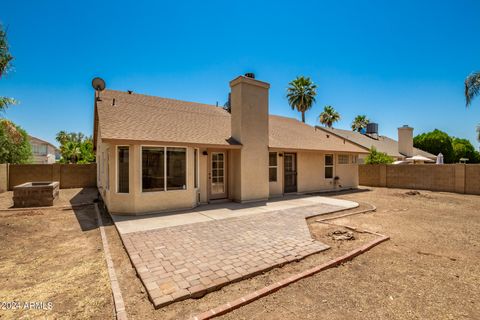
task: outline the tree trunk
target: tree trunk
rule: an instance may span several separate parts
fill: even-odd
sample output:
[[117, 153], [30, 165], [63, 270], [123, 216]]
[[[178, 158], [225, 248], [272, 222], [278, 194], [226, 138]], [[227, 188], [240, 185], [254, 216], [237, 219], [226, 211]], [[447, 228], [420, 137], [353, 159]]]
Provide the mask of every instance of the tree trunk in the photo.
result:
[[302, 113], [302, 122], [305, 123], [305, 112], [304, 111], [300, 112]]

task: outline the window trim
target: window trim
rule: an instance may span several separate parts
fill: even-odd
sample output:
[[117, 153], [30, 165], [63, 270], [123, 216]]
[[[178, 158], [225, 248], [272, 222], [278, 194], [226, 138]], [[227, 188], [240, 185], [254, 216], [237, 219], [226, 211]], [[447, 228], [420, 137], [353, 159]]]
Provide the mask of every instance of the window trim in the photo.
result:
[[271, 166], [269, 161], [268, 165], [269, 173], [270, 171], [270, 169], [276, 168], [276, 179], [274, 180], [270, 180], [270, 173], [269, 174], [269, 183], [277, 183], [278, 181], [278, 152], [274, 151], [269, 151], [269, 159], [270, 161], [270, 154], [273, 153], [275, 154], [276, 160], [276, 164], [275, 166]]
[[[116, 158], [115, 165], [115, 174], [116, 184], [115, 193], [121, 195], [129, 195], [130, 193], [130, 156], [131, 152], [130, 151], [131, 147], [128, 145], [116, 145], [115, 148], [115, 160]], [[128, 172], [129, 178], [129, 192], [120, 192], [118, 191], [119, 187], [119, 163], [118, 148], [121, 147], [127, 147], [128, 149], [129, 154], [128, 158], [129, 164], [129, 168]]]
[[[188, 191], [190, 187], [188, 182], [189, 172], [189, 147], [185, 146], [175, 145], [140, 145], [139, 151], [140, 167], [140, 173], [139, 177], [140, 183], [140, 194], [151, 194], [173, 192], [181, 192]], [[143, 162], [142, 153], [143, 147], [152, 148], [163, 148], [165, 156], [164, 159], [164, 190], [148, 191], [143, 191]], [[181, 148], [185, 149], [186, 161], [186, 166], [185, 170], [186, 178], [186, 182], [185, 189], [180, 189], [168, 190], [167, 185], [167, 148]]]
[[[333, 180], [335, 176], [335, 155], [333, 154], [324, 154], [324, 179], [327, 180]], [[326, 174], [325, 169], [328, 167], [332, 167], [332, 176], [331, 178], [327, 178], [325, 172]], [[332, 165], [327, 165], [326, 162], [326, 158], [327, 156], [331, 156], [332, 158]]]
[[[194, 189], [198, 190], [199, 188], [200, 190], [200, 174], [199, 176], [200, 168], [200, 161], [199, 163], [200, 157], [200, 149], [198, 148], [194, 148]], [[196, 155], [196, 162], [195, 159], [195, 153]], [[187, 164], [188, 162], [188, 157], [187, 159]], [[196, 175], [195, 173], [196, 170]]]

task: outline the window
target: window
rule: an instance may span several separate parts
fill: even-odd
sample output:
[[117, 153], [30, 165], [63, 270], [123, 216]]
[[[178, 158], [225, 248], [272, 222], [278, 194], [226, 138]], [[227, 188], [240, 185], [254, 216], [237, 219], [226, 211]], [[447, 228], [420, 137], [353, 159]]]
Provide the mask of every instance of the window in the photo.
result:
[[181, 190], [186, 189], [186, 148], [164, 147], [142, 147], [142, 191], [146, 192], [174, 190]]
[[118, 174], [118, 182], [117, 193], [129, 193], [129, 146], [119, 146], [117, 150], [118, 164]]
[[277, 153], [275, 152], [270, 152], [269, 155], [269, 181], [272, 182], [276, 182], [277, 180]]
[[198, 149], [194, 149], [194, 188], [198, 188]]
[[186, 148], [167, 148], [167, 190], [181, 190], [186, 189]]
[[42, 156], [46, 156], [48, 152], [48, 146], [45, 144], [33, 144], [32, 147], [33, 151], [32, 149], [34, 155]]
[[165, 190], [165, 177], [164, 173], [165, 169], [165, 152], [164, 148], [150, 147], [142, 147], [142, 192], [163, 191]]
[[339, 155], [338, 156], [338, 164], [349, 164], [349, 155], [341, 154]]
[[334, 159], [333, 155], [329, 154], [326, 154], [325, 157], [325, 179], [332, 179], [333, 177], [333, 173]]

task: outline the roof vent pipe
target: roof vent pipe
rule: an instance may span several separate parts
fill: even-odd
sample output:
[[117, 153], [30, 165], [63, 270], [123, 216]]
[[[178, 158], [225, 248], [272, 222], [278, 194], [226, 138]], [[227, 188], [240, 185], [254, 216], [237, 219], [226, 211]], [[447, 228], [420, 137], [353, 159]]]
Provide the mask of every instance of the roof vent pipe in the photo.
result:
[[245, 77], [255, 79], [255, 74], [253, 73], [245, 73]]
[[117, 105], [116, 104], [115, 98], [113, 98], [112, 105], [113, 106]]
[[128, 94], [132, 94], [134, 92], [131, 90], [127, 90]]

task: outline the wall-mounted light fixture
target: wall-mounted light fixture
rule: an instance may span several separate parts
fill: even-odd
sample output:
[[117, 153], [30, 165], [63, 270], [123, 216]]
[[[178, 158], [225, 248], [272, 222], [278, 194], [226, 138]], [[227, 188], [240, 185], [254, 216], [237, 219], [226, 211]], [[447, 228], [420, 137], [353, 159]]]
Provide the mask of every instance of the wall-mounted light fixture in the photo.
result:
[[203, 151], [202, 155], [203, 154], [205, 156], [209, 155], [208, 154], [208, 152], [207, 151]]
[[279, 155], [278, 153], [279, 157], [283, 157], [283, 153], [279, 153]]

